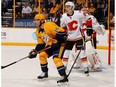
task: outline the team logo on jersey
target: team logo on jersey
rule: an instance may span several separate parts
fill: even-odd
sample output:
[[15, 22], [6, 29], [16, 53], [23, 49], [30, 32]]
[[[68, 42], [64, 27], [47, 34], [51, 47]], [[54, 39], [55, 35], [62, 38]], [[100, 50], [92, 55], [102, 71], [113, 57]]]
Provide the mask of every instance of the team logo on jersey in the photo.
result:
[[48, 42], [50, 38], [47, 36], [43, 35], [42, 38], [46, 44]]
[[58, 32], [59, 32], [59, 28], [55, 28], [55, 31]]
[[78, 22], [75, 20], [74, 20], [68, 23], [69, 30], [70, 28], [71, 32], [72, 30], [76, 30], [78, 27]]

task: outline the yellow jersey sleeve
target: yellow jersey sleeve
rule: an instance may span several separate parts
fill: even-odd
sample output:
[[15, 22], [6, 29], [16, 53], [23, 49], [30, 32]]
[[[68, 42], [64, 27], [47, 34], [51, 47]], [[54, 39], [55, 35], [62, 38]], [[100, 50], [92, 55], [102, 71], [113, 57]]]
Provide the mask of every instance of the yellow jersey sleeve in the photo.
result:
[[38, 44], [43, 44], [44, 42], [41, 36], [42, 36], [42, 32], [39, 32], [39, 29], [37, 27], [36, 31], [36, 35]]
[[55, 38], [57, 33], [60, 32], [65, 32], [65, 30], [57, 25], [53, 22], [48, 22], [44, 23], [43, 27], [46, 33], [53, 38]]

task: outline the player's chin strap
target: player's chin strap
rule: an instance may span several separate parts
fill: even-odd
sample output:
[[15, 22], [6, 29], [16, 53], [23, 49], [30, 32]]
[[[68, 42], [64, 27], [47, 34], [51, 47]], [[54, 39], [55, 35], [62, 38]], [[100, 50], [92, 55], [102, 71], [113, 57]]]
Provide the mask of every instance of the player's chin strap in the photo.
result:
[[[19, 62], [25, 59], [29, 58], [29, 56], [27, 56], [25, 57], [20, 59], [11, 63], [4, 66], [1, 66], [1, 69], [3, 69], [14, 64]], [[51, 46], [47, 47], [35, 53], [37, 54], [43, 51], [47, 51], [45, 50], [52, 48], [50, 47]]]

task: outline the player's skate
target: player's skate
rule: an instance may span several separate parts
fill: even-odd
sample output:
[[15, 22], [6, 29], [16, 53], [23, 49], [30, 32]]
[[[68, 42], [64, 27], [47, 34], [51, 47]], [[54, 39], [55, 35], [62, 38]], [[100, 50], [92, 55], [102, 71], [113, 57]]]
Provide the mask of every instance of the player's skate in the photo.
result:
[[67, 77], [66, 76], [62, 76], [62, 78], [61, 79], [57, 81], [57, 83], [61, 83], [68, 82], [69, 81]]
[[98, 66], [97, 64], [95, 65], [91, 68], [92, 71], [97, 72], [101, 72], [102, 70], [102, 68], [100, 64]]
[[87, 66], [85, 69], [84, 67], [84, 72], [86, 76], [89, 76], [89, 68]]
[[42, 72], [42, 74], [36, 78], [41, 79], [48, 78], [48, 72]]
[[67, 77], [68, 76], [62, 76], [62, 78], [61, 79], [57, 81], [58, 85], [59, 86], [68, 85], [67, 81], [68, 82], [69, 81]]
[[93, 70], [98, 72], [102, 71], [101, 65], [102, 66], [99, 56], [98, 56], [96, 52], [94, 55], [93, 53], [93, 59], [94, 57], [95, 64], [93, 64], [92, 69]]

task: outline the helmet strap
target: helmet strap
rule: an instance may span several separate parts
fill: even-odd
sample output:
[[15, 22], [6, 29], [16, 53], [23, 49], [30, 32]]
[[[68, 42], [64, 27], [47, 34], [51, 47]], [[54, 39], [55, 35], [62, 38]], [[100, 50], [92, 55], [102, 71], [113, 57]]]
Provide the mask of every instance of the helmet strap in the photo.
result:
[[72, 16], [74, 13], [74, 11], [70, 12], [72, 13], [67, 13], [67, 16]]

